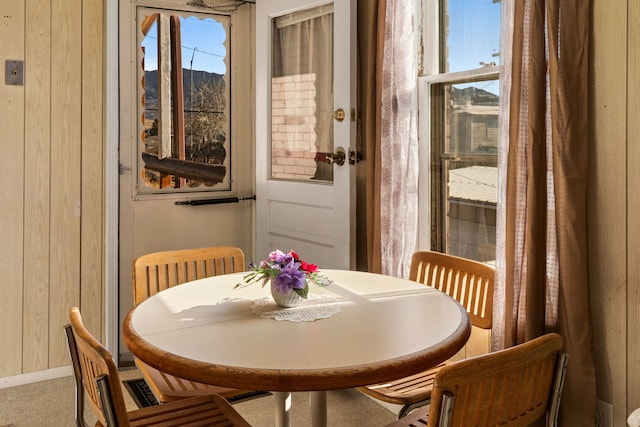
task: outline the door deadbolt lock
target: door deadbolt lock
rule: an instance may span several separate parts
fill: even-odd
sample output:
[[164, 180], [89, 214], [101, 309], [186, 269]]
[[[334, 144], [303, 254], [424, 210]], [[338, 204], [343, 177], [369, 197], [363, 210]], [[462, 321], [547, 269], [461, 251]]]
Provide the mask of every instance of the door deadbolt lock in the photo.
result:
[[339, 122], [342, 122], [345, 118], [345, 112], [342, 108], [338, 108], [334, 113], [334, 119]]
[[362, 160], [360, 151], [349, 150], [349, 162], [351, 165], [355, 165], [357, 163]]
[[326, 162], [330, 164], [334, 164], [334, 163], [340, 166], [344, 165], [346, 157], [346, 153], [344, 149], [342, 147], [338, 147], [335, 152], [336, 153], [330, 153], [326, 155]]

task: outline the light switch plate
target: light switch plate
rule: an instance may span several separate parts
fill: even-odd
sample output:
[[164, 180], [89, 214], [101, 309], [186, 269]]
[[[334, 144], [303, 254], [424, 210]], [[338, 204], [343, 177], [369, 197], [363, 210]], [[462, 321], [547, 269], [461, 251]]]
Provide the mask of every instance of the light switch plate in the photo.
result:
[[596, 399], [595, 427], [613, 427], [613, 405], [598, 399]]
[[24, 61], [12, 60], [5, 60], [5, 85], [16, 85], [20, 86], [24, 85]]

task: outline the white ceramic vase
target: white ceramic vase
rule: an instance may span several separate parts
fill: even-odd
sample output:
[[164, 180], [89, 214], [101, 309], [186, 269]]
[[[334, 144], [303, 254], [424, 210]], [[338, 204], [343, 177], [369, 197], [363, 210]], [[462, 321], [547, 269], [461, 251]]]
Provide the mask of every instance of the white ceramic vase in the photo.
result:
[[298, 294], [295, 291], [291, 290], [287, 293], [280, 292], [274, 285], [275, 284], [271, 283], [270, 288], [272, 297], [278, 306], [285, 307], [285, 308], [298, 306], [305, 300]]

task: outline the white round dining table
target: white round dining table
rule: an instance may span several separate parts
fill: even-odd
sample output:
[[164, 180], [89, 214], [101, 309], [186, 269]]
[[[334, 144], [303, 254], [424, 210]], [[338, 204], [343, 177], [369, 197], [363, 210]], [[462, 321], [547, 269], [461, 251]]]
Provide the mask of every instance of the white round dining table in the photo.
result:
[[467, 312], [456, 300], [433, 288], [408, 280], [372, 273], [341, 270], [321, 270], [334, 282], [326, 287], [311, 286], [309, 303], [319, 296], [330, 296], [333, 313], [330, 317], [298, 322], [261, 317], [255, 311], [256, 302], [270, 297], [269, 289], [258, 284], [236, 288], [246, 273], [227, 274], [194, 281], [164, 290], [148, 298], [129, 312], [123, 325], [123, 339], [133, 355], [147, 364], [167, 373], [198, 382], [227, 387], [274, 392], [276, 399], [276, 426], [290, 426], [288, 407], [291, 392], [311, 391], [311, 418], [313, 427], [327, 425], [326, 391], [363, 386], [408, 376], [432, 367], [454, 355], [468, 340], [471, 328]]

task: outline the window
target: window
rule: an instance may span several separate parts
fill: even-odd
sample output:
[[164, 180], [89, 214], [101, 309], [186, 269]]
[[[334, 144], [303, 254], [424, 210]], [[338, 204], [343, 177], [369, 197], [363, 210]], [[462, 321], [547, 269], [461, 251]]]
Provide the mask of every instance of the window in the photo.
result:
[[201, 14], [143, 8], [138, 8], [139, 40], [139, 106], [140, 114], [138, 150], [138, 193], [213, 191], [231, 191], [230, 173], [232, 148], [230, 144], [230, 107], [229, 56], [227, 50], [231, 20], [225, 15]]
[[421, 154], [421, 212], [429, 212], [420, 219], [423, 231], [420, 236], [421, 246], [463, 257], [484, 261], [495, 260], [495, 238], [497, 190], [497, 151], [498, 131], [500, 4], [499, 0], [441, 0], [437, 6], [424, 1], [425, 28], [437, 29], [424, 35], [424, 76], [420, 77]]

